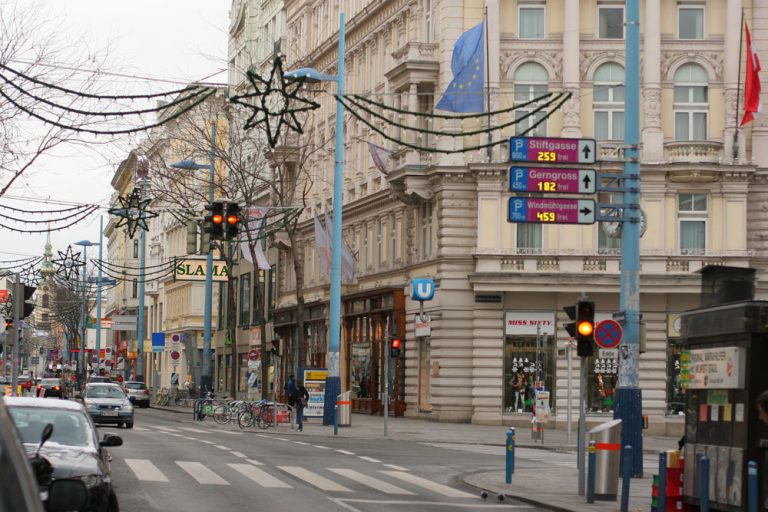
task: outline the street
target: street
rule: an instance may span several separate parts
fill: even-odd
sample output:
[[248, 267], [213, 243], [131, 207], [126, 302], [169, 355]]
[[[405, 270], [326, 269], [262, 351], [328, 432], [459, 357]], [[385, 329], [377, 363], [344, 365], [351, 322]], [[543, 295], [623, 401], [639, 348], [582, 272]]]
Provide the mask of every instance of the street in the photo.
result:
[[361, 511], [372, 512], [388, 510], [456, 510], [505, 509], [540, 510], [532, 506], [509, 500], [499, 503], [494, 495], [481, 500], [480, 491], [463, 483], [460, 476], [478, 471], [503, 470], [503, 456], [499, 453], [468, 452], [397, 439], [352, 439], [332, 436], [332, 430], [309, 424], [302, 435], [282, 426], [280, 431], [243, 432], [228, 430], [212, 423], [195, 424], [190, 415], [150, 409], [137, 409], [134, 429], [99, 428], [103, 431], [117, 432], [124, 438], [124, 446], [111, 450], [114, 485], [123, 511], [173, 511], [252, 510], [255, 506], [266, 510]]

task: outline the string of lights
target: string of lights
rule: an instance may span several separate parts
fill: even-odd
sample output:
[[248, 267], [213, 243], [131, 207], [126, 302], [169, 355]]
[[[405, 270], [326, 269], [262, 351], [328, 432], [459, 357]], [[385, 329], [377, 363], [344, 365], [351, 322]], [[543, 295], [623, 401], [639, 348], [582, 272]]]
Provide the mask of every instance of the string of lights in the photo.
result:
[[[64, 222], [79, 215], [87, 210], [94, 210], [98, 207], [93, 206], [89, 207], [83, 207], [73, 213], [56, 219], [23, 219], [11, 216], [0, 212], [0, 217], [11, 221], [29, 224], [52, 223]], [[25, 212], [29, 214], [42, 213], [44, 212]]]
[[[107, 260], [99, 259], [92, 259], [88, 260], [96, 264], [102, 265], [106, 268], [113, 267], [117, 269], [134, 269], [137, 267], [133, 267], [126, 265], [119, 265], [111, 262]], [[145, 265], [144, 268], [149, 269], [158, 268], [167, 266], [170, 262], [165, 262], [155, 265]]]
[[[6, 209], [17, 212], [29, 214], [44, 214], [63, 213], [67, 213], [71, 211], [78, 210], [87, 207], [99, 206], [94, 204], [79, 204], [70, 208], [49, 210], [28, 210], [17, 208], [7, 205], [0, 204], [0, 209]], [[26, 201], [33, 201], [35, 199], [17, 198]], [[7, 198], [16, 199], [9, 196], [3, 196]], [[57, 203], [51, 202], [53, 204]]]
[[6, 260], [0, 261], [0, 268], [5, 268], [7, 264], [12, 264], [17, 263], [21, 265], [25, 265], [25, 264], [41, 260], [43, 258], [39, 256], [33, 256], [29, 257], [12, 260]]
[[[81, 222], [98, 209], [98, 207], [93, 206], [78, 214], [80, 216], [64, 226], [49, 226], [44, 229], [20, 229], [0, 222], [0, 228], [8, 229], [8, 230], [21, 233], [27, 233], [31, 234], [36, 233], [42, 233], [54, 231], [59, 231], [67, 229]], [[22, 222], [26, 223], [29, 221], [24, 221]]]

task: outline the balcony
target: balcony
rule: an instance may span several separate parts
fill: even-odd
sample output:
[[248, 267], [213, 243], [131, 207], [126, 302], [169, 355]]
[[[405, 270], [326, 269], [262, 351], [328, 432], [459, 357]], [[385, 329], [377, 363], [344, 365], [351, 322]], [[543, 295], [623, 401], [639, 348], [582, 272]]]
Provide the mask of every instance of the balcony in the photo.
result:
[[437, 84], [439, 79], [438, 43], [431, 43], [409, 42], [392, 53], [393, 61], [392, 68], [384, 74], [390, 82], [392, 90], [399, 91], [406, 89], [412, 83], [420, 83]]
[[721, 142], [699, 141], [676, 141], [672, 142], [665, 142], [664, 147], [664, 158], [667, 163], [704, 163], [717, 164], [722, 162], [723, 145]]

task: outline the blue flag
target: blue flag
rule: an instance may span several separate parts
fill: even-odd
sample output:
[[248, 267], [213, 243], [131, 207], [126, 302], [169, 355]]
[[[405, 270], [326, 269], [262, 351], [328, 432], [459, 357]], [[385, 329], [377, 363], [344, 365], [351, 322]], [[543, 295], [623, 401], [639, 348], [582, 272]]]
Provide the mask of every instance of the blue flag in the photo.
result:
[[483, 91], [484, 87], [484, 22], [481, 23], [462, 34], [456, 42], [454, 47], [451, 66], [454, 77], [441, 99], [435, 108], [442, 110], [459, 113], [485, 112]]

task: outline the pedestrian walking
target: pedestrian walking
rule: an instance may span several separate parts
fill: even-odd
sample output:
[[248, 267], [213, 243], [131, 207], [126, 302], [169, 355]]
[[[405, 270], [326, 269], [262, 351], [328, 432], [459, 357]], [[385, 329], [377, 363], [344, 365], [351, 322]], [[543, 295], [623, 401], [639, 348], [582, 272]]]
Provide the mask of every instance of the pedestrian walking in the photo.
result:
[[303, 410], [307, 405], [309, 397], [308, 392], [304, 386], [302, 380], [300, 380], [296, 383], [293, 398], [294, 405], [296, 409], [296, 419], [298, 427], [297, 431], [303, 431]]
[[295, 379], [294, 375], [290, 375], [287, 382], [284, 386], [284, 391], [285, 389], [288, 405], [293, 406], [295, 405], [294, 400], [294, 396], [296, 389]]

